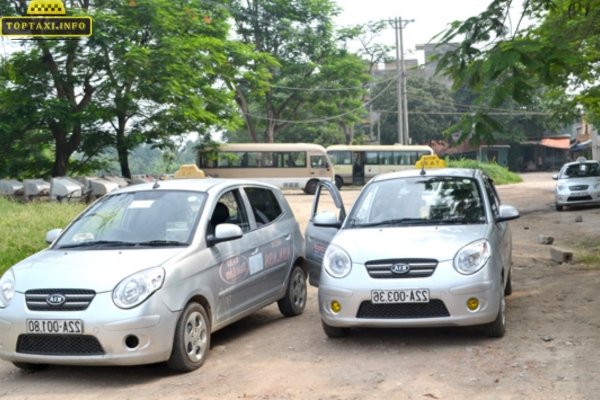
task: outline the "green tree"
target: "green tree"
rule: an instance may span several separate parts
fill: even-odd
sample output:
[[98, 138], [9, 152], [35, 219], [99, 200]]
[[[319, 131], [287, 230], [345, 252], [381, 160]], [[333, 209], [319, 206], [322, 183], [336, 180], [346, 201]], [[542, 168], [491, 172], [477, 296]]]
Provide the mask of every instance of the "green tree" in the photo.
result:
[[508, 16], [513, 2], [509, 0], [493, 0], [485, 11], [464, 21], [454, 21], [441, 37], [441, 42], [446, 44], [455, 43], [454, 49], [446, 53], [439, 59], [438, 71], [449, 74], [454, 80], [454, 88], [466, 87], [477, 93], [476, 101], [477, 111], [463, 115], [457, 127], [461, 130], [463, 139], [495, 141], [494, 133], [503, 130], [503, 126], [491, 111], [501, 106], [511, 99], [524, 110], [535, 103], [541, 88], [546, 88], [544, 101], [553, 113], [547, 117], [559, 120], [572, 120], [577, 111], [577, 104], [581, 104], [592, 120], [599, 120], [600, 110], [600, 85], [597, 78], [600, 71], [597, 61], [600, 49], [600, 0], [527, 0], [522, 2], [522, 14], [516, 21]]
[[[251, 44], [258, 52], [269, 54], [276, 63], [269, 66], [271, 77], [270, 84], [263, 93], [257, 93], [254, 86], [240, 80], [230, 83], [236, 92], [236, 100], [244, 117], [248, 134], [252, 141], [274, 142], [278, 133], [288, 128], [293, 122], [302, 118], [314, 96], [309, 89], [318, 87], [320, 81], [317, 75], [325, 60], [335, 52], [332, 18], [337, 12], [337, 8], [331, 0], [252, 0], [246, 1], [234, 0], [232, 15], [235, 20], [236, 32], [244, 43]], [[262, 138], [258, 133], [262, 130]]]
[[[52, 138], [55, 155], [52, 175], [63, 175], [67, 173], [71, 156], [77, 151], [94, 155], [110, 144], [116, 148], [122, 176], [129, 177], [128, 152], [144, 141], [168, 148], [172, 137], [194, 131], [202, 134], [216, 127], [230, 127], [241, 123], [235, 112], [233, 93], [226, 87], [225, 82], [235, 80], [253, 81], [263, 70], [255, 65], [260, 58], [250, 47], [227, 39], [229, 30], [227, 9], [215, 3], [192, 4], [182, 1], [148, 0], [140, 1], [95, 0], [91, 3], [87, 0], [81, 3], [81, 11], [94, 17], [94, 35], [88, 39], [70, 40], [47, 40], [24, 44], [22, 53], [2, 63], [9, 83], [4, 86], [13, 96], [32, 95], [26, 107], [37, 123], [28, 125], [32, 131], [47, 131]], [[23, 13], [23, 2], [15, 1], [12, 13]], [[7, 0], [0, 0], [0, 10], [8, 9]]]

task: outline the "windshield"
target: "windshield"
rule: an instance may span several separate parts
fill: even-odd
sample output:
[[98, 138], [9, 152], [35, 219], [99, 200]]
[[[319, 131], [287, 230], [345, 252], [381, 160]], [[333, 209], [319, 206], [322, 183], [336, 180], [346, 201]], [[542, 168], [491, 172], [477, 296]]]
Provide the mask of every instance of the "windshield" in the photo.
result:
[[578, 164], [569, 165], [563, 172], [561, 178], [572, 178], [595, 177], [600, 177], [600, 163], [582, 163]]
[[180, 246], [185, 246], [189, 244], [193, 236], [193, 232], [206, 196], [204, 193], [185, 191], [172, 191], [157, 190], [123, 193], [104, 197], [88, 209], [74, 222], [55, 244], [54, 248], [92, 248]]
[[386, 180], [373, 183], [367, 186], [360, 196], [349, 217], [349, 227], [397, 226], [406, 225], [468, 224], [477, 224], [486, 222], [484, 209], [480, 191], [475, 180], [469, 178], [455, 177], [415, 177]]

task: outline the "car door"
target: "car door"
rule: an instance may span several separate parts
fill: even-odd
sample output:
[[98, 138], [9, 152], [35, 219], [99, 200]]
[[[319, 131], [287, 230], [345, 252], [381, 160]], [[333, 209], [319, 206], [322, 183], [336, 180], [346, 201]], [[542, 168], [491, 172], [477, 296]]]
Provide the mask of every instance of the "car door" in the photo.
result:
[[[505, 221], [501, 222], [494, 222], [494, 228], [492, 231], [492, 237], [488, 238], [492, 241], [496, 241], [498, 243], [492, 243], [492, 248], [499, 248], [505, 275], [507, 274], [512, 263], [511, 259], [512, 245], [512, 237], [509, 228], [508, 222]], [[487, 177], [484, 181], [485, 190], [488, 198], [493, 216], [495, 219], [499, 214], [500, 200], [496, 190], [492, 182]]]
[[[314, 286], [318, 286], [323, 258], [327, 247], [345, 219], [346, 214], [341, 195], [335, 184], [329, 181], [321, 180], [318, 185], [314, 197], [311, 214], [305, 232], [305, 255], [309, 273], [309, 283]], [[315, 222], [315, 217], [320, 213], [330, 213], [333, 215], [328, 224], [324, 225]]]

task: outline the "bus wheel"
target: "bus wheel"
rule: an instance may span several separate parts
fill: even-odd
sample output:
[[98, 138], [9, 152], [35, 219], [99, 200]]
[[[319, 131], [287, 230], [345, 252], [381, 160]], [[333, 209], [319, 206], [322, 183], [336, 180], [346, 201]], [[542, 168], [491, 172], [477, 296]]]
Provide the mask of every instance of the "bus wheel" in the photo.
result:
[[308, 181], [304, 190], [305, 193], [310, 195], [315, 194], [317, 188], [318, 182], [318, 181], [313, 179], [313, 180]]
[[336, 175], [335, 178], [335, 184], [338, 189], [341, 189], [343, 185], [343, 179], [339, 176]]

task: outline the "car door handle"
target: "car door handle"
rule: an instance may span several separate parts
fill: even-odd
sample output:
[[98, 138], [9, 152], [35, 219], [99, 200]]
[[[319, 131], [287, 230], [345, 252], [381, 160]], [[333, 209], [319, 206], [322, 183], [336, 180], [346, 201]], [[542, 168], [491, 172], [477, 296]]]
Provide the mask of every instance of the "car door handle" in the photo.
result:
[[259, 250], [259, 248], [255, 248], [251, 253], [251, 255], [255, 255], [258, 254]]
[[285, 236], [284, 239], [285, 240], [287, 241], [291, 240], [292, 236], [293, 235], [289, 234]]

